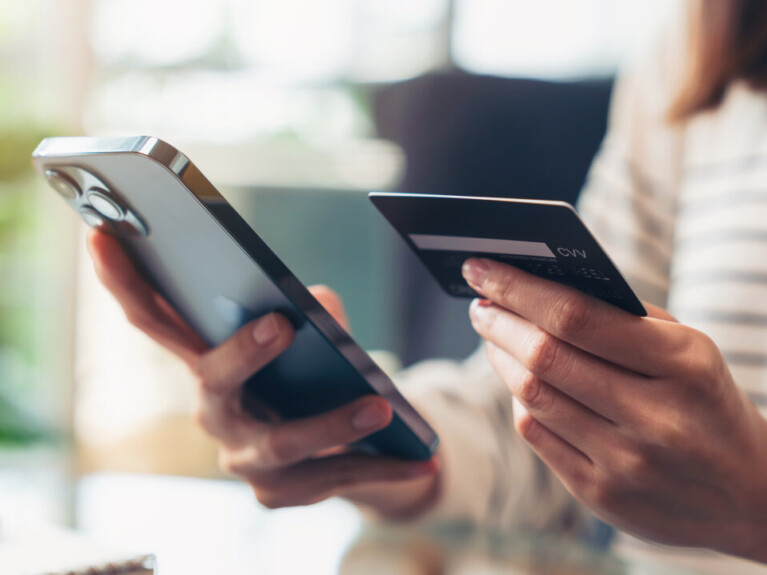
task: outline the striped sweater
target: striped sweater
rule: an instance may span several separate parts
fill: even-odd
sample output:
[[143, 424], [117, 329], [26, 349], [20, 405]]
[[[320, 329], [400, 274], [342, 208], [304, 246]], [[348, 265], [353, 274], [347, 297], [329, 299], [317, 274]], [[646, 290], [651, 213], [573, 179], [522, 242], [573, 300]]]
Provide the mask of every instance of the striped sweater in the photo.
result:
[[[608, 134], [593, 165], [579, 205], [579, 211], [641, 298], [666, 308], [679, 320], [708, 334], [725, 354], [734, 377], [757, 405], [767, 405], [767, 150], [767, 96], [740, 84], [732, 85], [721, 107], [674, 126], [665, 119], [685, 66], [682, 35], [677, 34], [659, 42], [649, 54], [624, 70], [614, 92]], [[442, 360], [419, 364], [402, 375], [405, 391], [443, 437], [444, 495], [433, 515], [440, 518], [462, 519], [506, 529], [564, 529], [585, 524], [586, 513], [513, 431], [511, 397], [480, 351], [461, 365]], [[761, 569], [741, 561], [679, 550], [668, 550], [681, 561], [703, 561], [695, 566], [711, 573], [761, 573]]]

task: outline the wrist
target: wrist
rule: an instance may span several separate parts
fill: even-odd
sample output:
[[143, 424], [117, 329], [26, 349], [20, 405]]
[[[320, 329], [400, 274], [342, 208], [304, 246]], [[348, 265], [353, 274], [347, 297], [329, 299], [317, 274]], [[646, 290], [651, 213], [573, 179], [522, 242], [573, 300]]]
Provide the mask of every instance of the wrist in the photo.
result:
[[730, 536], [728, 549], [720, 549], [724, 552], [767, 565], [767, 523], [764, 518], [767, 517], [767, 486], [763, 480], [767, 473], [767, 420], [754, 407], [753, 412], [757, 438], [755, 442], [759, 447], [757, 453], [748, 458], [749, 464], [745, 475], [747, 479], [742, 490], [746, 495], [742, 499], [743, 516], [738, 528], [729, 530]]
[[375, 518], [390, 521], [406, 521], [415, 520], [429, 512], [438, 502], [441, 492], [441, 473], [438, 471], [432, 475], [411, 480], [360, 488], [344, 494], [345, 498], [372, 513]]

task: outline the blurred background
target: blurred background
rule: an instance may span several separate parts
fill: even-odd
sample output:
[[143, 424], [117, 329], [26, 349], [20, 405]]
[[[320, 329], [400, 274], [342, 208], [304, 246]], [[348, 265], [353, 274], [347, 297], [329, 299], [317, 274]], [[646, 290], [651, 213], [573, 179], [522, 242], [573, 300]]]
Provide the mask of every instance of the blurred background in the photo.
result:
[[365, 199], [370, 189], [574, 199], [603, 134], [612, 79], [621, 61], [646, 46], [682, 3], [669, 0], [322, 0], [0, 0], [0, 471], [0, 510], [72, 520], [73, 509], [39, 502], [39, 484], [11, 470], [41, 468], [39, 483], [60, 485], [49, 470], [63, 449], [66, 473], [85, 474], [103, 470], [217, 476], [214, 447], [187, 420], [195, 389], [185, 369], [129, 326], [117, 307], [96, 283], [83, 248], [84, 225], [31, 171], [28, 157], [41, 137], [52, 135], [155, 135], [167, 140], [188, 154], [305, 283], [328, 283], [345, 297], [356, 339], [392, 371], [429, 356], [463, 358], [477, 345], [466, 320], [466, 302], [452, 302], [438, 291]]

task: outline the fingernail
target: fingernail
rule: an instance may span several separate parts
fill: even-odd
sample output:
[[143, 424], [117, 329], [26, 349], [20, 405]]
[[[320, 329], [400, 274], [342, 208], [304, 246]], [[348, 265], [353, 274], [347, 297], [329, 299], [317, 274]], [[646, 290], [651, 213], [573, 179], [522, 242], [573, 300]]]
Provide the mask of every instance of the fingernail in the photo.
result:
[[277, 323], [273, 314], [269, 314], [258, 321], [253, 330], [253, 337], [256, 343], [260, 346], [265, 346], [276, 340], [279, 334], [279, 329]]
[[471, 307], [474, 308], [487, 308], [492, 306], [493, 305], [491, 301], [487, 299], [481, 298], [475, 298], [472, 302]]
[[365, 431], [379, 428], [387, 422], [387, 414], [377, 405], [369, 405], [364, 407], [355, 413], [352, 419], [352, 424], [353, 428], [359, 431]]
[[477, 298], [472, 301], [472, 303], [470, 306], [470, 316], [472, 320], [477, 320], [481, 319], [485, 317], [489, 310], [488, 308], [493, 304], [488, 300]]
[[486, 262], [478, 259], [470, 259], [465, 262], [464, 263], [462, 268], [463, 276], [470, 285], [475, 288], [481, 288], [486, 280], [489, 272], [489, 267]]

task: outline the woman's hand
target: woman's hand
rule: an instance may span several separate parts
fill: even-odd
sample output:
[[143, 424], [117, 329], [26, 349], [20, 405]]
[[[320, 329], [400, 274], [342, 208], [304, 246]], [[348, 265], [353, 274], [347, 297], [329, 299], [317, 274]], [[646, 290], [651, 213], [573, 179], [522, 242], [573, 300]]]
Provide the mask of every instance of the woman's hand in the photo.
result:
[[734, 382], [719, 350], [706, 335], [682, 325], [658, 308], [651, 309], [649, 318], [639, 318], [580, 292], [496, 262], [473, 259], [464, 264], [464, 277], [484, 299], [474, 301], [470, 313], [475, 330], [486, 340], [488, 358], [514, 396], [516, 429], [576, 497], [607, 522], [636, 535], [667, 544], [704, 547], [767, 562], [767, 423]]
[[[88, 244], [99, 278], [122, 306], [130, 322], [183, 360], [197, 376], [199, 393], [198, 422], [220, 444], [220, 464], [224, 470], [240, 476], [249, 482], [260, 502], [270, 508], [310, 504], [335, 495], [345, 496], [390, 517], [406, 517], [423, 508], [434, 494], [438, 467], [436, 459], [421, 463], [349, 453], [344, 447], [388, 425], [392, 417], [391, 407], [383, 398], [373, 395], [364, 397], [331, 412], [302, 420], [265, 422], [254, 419], [241, 407], [241, 388], [244, 381], [289, 347], [294, 334], [288, 319], [276, 314], [269, 314], [246, 325], [220, 346], [210, 349], [140, 276], [115, 239], [93, 230], [89, 235]], [[315, 297], [344, 325], [346, 320], [340, 300], [330, 289], [320, 287], [313, 290]]]

